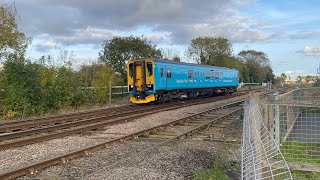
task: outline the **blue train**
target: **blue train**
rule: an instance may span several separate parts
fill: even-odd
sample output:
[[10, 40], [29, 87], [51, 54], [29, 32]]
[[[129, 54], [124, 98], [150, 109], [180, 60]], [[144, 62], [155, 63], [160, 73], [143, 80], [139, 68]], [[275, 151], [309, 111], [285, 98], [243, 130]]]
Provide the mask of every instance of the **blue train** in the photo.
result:
[[153, 102], [157, 102], [161, 103], [185, 96], [189, 98], [206, 95], [211, 96], [218, 94], [232, 93], [236, 91], [239, 83], [238, 78], [238, 71], [233, 69], [211, 66], [187, 63], [178, 62], [167, 60], [148, 58], [143, 58], [145, 59], [130, 60], [127, 65], [128, 90], [130, 95], [130, 101], [137, 104]]

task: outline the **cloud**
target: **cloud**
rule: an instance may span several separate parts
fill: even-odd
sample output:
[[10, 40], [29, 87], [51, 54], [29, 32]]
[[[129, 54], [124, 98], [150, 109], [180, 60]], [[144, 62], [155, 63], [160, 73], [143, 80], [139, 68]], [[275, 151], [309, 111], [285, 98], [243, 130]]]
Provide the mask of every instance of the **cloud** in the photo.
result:
[[82, 29], [74, 29], [72, 35], [66, 36], [56, 36], [57, 40], [63, 43], [68, 45], [71, 44], [93, 44], [100, 43], [104, 40], [109, 39], [115, 36], [119, 36], [121, 34], [120, 32], [107, 29], [95, 28], [89, 26], [89, 27]]
[[320, 32], [310, 31], [298, 31], [300, 32], [296, 32], [290, 35], [289, 34], [289, 38], [294, 40], [301, 39], [307, 39], [320, 37]]
[[58, 43], [47, 41], [49, 42], [39, 43], [35, 45], [35, 49], [40, 52], [46, 52], [52, 49], [54, 49], [60, 46], [62, 44], [56, 44]]
[[286, 73], [284, 74], [289, 75], [291, 75], [295, 72], [291, 70], [288, 70], [284, 72]]
[[154, 33], [150, 33], [152, 34], [147, 34], [143, 36], [147, 39], [147, 40], [152, 42], [155, 43], [159, 43], [163, 41], [164, 41], [164, 37], [161, 36], [161, 35]]
[[303, 49], [303, 50], [296, 51], [299, 53], [302, 53], [309, 56], [319, 56], [320, 54], [320, 47], [309, 46], [305, 46]]
[[[200, 2], [189, 0], [130, 0], [105, 1], [95, 0], [90, 1], [80, 0], [44, 0], [40, 1], [34, 0], [17, 0], [16, 3], [21, 20], [22, 27], [27, 33], [37, 38], [42, 38], [42, 34], [47, 34], [48, 38], [63, 45], [96, 44], [101, 44], [103, 40], [110, 39], [114, 36], [130, 34], [137, 32], [144, 34], [147, 39], [157, 43], [168, 42], [169, 38], [172, 44], [187, 44], [192, 38], [200, 36], [223, 36], [230, 39], [233, 42], [263, 42], [282, 37], [279, 33], [271, 32], [272, 25], [261, 22], [257, 23], [254, 18], [240, 13], [238, 9], [255, 4], [254, 0], [239, 1], [237, 0], [204, 0]], [[142, 27], [148, 27], [153, 32], [145, 32]], [[268, 32], [264, 30], [268, 28]]]
[[295, 77], [296, 77], [300, 75], [303, 75], [301, 76], [306, 75], [305, 70], [286, 70], [285, 73], [286, 75], [292, 77], [290, 78]]
[[71, 59], [71, 63], [74, 69], [75, 70], [77, 71], [81, 69], [81, 66], [85, 65], [89, 65], [95, 63], [99, 62], [98, 61], [98, 59], [97, 58], [87, 57], [77, 57], [73, 59]]
[[289, 63], [290, 65], [289, 60], [280, 60], [278, 64], [279, 65], [289, 65]]

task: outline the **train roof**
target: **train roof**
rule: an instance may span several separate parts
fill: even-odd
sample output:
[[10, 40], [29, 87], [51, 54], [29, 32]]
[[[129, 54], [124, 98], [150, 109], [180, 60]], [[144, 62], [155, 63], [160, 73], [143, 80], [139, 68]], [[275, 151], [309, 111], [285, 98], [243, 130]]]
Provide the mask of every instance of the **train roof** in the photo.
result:
[[139, 59], [134, 59], [137, 60], [147, 60], [151, 59], [156, 62], [160, 62], [172, 64], [178, 64], [187, 65], [200, 67], [215, 68], [229, 70], [236, 70], [234, 69], [223, 67], [215, 66], [205, 65], [192, 63], [180, 62], [175, 61], [171, 60], [164, 59], [150, 58], [141, 58]]

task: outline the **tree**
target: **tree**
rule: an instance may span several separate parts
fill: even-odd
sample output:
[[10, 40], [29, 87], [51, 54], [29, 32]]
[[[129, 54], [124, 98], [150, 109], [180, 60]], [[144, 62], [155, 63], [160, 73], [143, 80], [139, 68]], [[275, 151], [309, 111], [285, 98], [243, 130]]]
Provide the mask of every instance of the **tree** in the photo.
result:
[[284, 81], [284, 79], [280, 77], [276, 77], [274, 80], [274, 84], [279, 84], [283, 85]]
[[165, 59], [176, 61], [180, 62], [181, 58], [180, 60], [179, 53], [181, 52], [177, 51], [176, 51], [172, 49], [161, 49], [162, 58]]
[[299, 76], [297, 78], [297, 83], [301, 83], [302, 78], [303, 77]]
[[175, 56], [175, 58], [174, 56], [172, 60], [178, 62], [182, 61], [181, 60], [179, 56]]
[[92, 87], [93, 85], [92, 83], [96, 77], [97, 72], [98, 72], [106, 66], [102, 64], [92, 63], [94, 64], [88, 65], [82, 65], [78, 73], [77, 73], [79, 77], [83, 82], [86, 87]]
[[308, 74], [305, 78], [307, 84], [308, 83], [313, 80], [313, 77], [309, 75]]
[[41, 85], [40, 84], [40, 79], [39, 75], [36, 71], [37, 67], [29, 61], [25, 59], [23, 53], [16, 53], [8, 55], [8, 60], [4, 63], [4, 67], [3, 76], [0, 83], [3, 86], [1, 90], [0, 98], [3, 99], [3, 103], [0, 108], [2, 108], [1, 111], [5, 114], [10, 111], [16, 114], [23, 115], [27, 113], [31, 113], [32, 114], [37, 111], [35, 107], [40, 98], [39, 94]]
[[231, 44], [229, 40], [225, 38], [221, 37], [197, 37], [199, 38], [192, 39], [191, 43], [187, 51], [189, 57], [193, 58], [196, 62], [200, 64], [213, 65], [217, 66], [218, 64], [222, 64], [221, 61], [222, 61], [224, 57], [230, 57], [232, 53]]
[[286, 80], [287, 79], [287, 75], [284, 73], [283, 73], [279, 76], [284, 80]]
[[129, 36], [131, 37], [114, 37], [113, 39], [104, 41], [102, 45], [102, 49], [99, 53], [99, 60], [112, 68], [116, 73], [120, 74], [123, 79], [126, 79], [126, 64], [128, 60], [136, 59], [141, 58], [162, 58], [161, 50], [156, 49], [156, 45], [152, 44], [144, 38]]
[[271, 67], [269, 66], [267, 66], [263, 68], [263, 71], [265, 75], [265, 82], [272, 82], [274, 85], [275, 81], [275, 74], [274, 76], [273, 71]]
[[106, 102], [108, 98], [109, 94], [110, 83], [111, 81], [111, 85], [117, 84], [118, 77], [117, 79], [117, 77], [114, 73], [111, 68], [106, 66], [107, 65], [103, 65], [96, 73], [96, 76], [94, 80], [93, 81], [93, 87], [95, 88], [95, 92], [97, 93], [100, 102]]
[[255, 63], [262, 67], [265, 67], [269, 65], [270, 63], [270, 62], [267, 56], [264, 52], [252, 50], [241, 50], [238, 55], [240, 59], [241, 60], [246, 63]]
[[240, 51], [238, 55], [238, 59], [246, 65], [248, 69], [249, 73], [249, 80], [252, 81], [260, 83], [261, 82], [270, 82], [270, 81], [274, 82], [274, 75], [272, 70], [270, 66], [270, 62], [266, 54], [263, 52], [252, 50], [242, 50], [244, 51]]
[[0, 59], [2, 58], [7, 51], [11, 49], [17, 51], [24, 51], [27, 47], [31, 41], [31, 37], [26, 37], [24, 33], [23, 33], [18, 30], [18, 26], [16, 22], [17, 13], [16, 9], [14, 5], [0, 4]]
[[320, 79], [317, 79], [313, 85], [315, 87], [320, 87]]

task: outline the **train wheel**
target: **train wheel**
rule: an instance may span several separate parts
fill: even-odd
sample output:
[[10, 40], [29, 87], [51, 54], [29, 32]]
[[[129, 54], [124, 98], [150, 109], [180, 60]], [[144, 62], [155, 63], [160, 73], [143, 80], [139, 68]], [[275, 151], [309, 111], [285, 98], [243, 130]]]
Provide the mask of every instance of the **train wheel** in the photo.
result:
[[163, 95], [160, 95], [158, 98], [158, 103], [161, 104], [165, 102]]
[[173, 100], [173, 98], [171, 94], [169, 94], [169, 100], [167, 101], [172, 102]]

